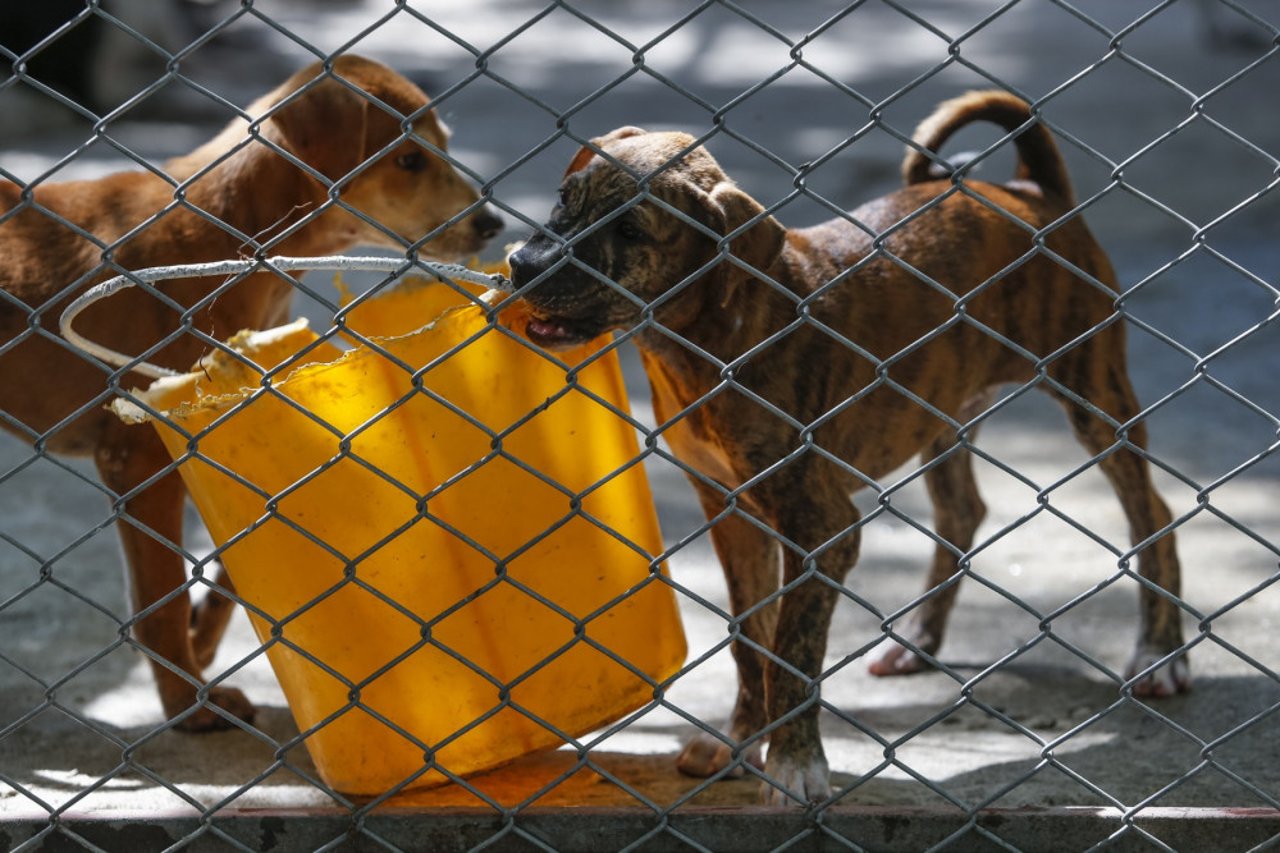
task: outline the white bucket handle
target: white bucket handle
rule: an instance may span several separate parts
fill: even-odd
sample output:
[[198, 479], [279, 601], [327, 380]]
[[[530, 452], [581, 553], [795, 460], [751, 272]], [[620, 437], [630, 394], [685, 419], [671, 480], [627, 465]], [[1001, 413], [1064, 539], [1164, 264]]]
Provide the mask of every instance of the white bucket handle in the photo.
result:
[[149, 283], [168, 279], [234, 275], [250, 271], [259, 266], [268, 266], [278, 271], [323, 270], [385, 272], [399, 272], [408, 267], [422, 269], [442, 279], [462, 281], [508, 292], [512, 290], [510, 282], [502, 275], [482, 273], [457, 264], [448, 264], [418, 260], [408, 261], [403, 257], [346, 256], [294, 257], [278, 256], [261, 260], [235, 260], [149, 268], [117, 276], [96, 285], [77, 298], [65, 309], [60, 318], [60, 333], [72, 345], [115, 367], [127, 367], [132, 371], [154, 378], [179, 375], [178, 371], [156, 365], [113, 350], [89, 340], [75, 332], [72, 326], [75, 319], [85, 308], [121, 290], [143, 282]]

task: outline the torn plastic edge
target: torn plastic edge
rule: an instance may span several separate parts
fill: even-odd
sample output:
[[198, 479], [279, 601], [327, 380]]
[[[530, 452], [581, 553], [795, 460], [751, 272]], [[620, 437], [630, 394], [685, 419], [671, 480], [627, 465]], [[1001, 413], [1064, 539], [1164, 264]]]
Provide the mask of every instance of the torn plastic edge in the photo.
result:
[[[254, 353], [291, 336], [301, 334], [310, 328], [307, 318], [299, 318], [290, 323], [267, 330], [242, 330], [227, 340], [224, 345], [241, 357], [237, 359], [221, 347], [204, 355], [189, 372], [159, 377], [146, 388], [133, 388], [105, 406], [127, 424], [140, 424], [154, 421], [158, 415], [178, 422], [198, 412], [226, 410], [244, 401], [261, 386], [243, 385], [235, 391], [206, 395], [197, 394], [197, 399], [166, 408], [158, 403], [163, 397], [188, 383], [197, 384], [200, 378], [212, 372], [224, 371], [228, 362], [244, 366], [242, 359], [252, 362], [264, 376], [271, 368], [253, 359]], [[305, 362], [294, 366], [281, 378], [271, 380], [270, 386], [277, 389], [290, 382], [321, 373], [360, 358], [383, 357], [378, 353], [360, 346], [344, 351], [337, 359]], [[405, 334], [390, 336], [364, 335], [368, 340], [377, 342], [399, 340], [430, 331], [460, 312], [480, 308], [473, 303], [464, 303], [446, 309], [432, 320]], [[490, 308], [505, 297], [499, 289], [489, 289], [477, 298]], [[438, 284], [424, 277], [411, 286], [424, 286]]]

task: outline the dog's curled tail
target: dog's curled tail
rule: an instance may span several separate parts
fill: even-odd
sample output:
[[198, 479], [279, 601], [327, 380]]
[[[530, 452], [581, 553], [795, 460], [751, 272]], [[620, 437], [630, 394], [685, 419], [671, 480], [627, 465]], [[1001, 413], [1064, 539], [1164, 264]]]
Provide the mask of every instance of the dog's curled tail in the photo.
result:
[[[1011, 133], [1034, 119], [1029, 104], [1018, 97], [1002, 90], [985, 90], [971, 92], [944, 102], [918, 126], [913, 138], [916, 146], [936, 154], [947, 140], [962, 127], [977, 121], [991, 122]], [[1037, 183], [1043, 192], [1057, 197], [1069, 206], [1074, 206], [1074, 195], [1065, 166], [1050, 132], [1040, 122], [1034, 122], [1014, 139], [1018, 155], [1017, 178]], [[907, 185], [937, 180], [935, 161], [916, 148], [909, 146], [903, 165], [903, 177]]]

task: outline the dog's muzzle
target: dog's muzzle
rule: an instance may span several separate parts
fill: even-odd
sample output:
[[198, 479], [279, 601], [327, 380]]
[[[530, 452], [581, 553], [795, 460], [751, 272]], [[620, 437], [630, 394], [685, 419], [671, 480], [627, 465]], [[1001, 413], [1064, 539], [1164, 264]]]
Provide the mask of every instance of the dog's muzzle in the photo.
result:
[[[531, 340], [546, 348], [555, 349], [582, 343], [595, 337], [605, 331], [596, 317], [580, 316], [579, 293], [569, 277], [560, 276], [539, 282], [522, 295], [531, 313], [525, 332]], [[532, 281], [550, 269], [562, 255], [557, 249], [541, 250], [530, 241], [508, 257], [512, 283], [517, 290], [524, 288]]]
[[531, 248], [530, 243], [526, 243], [508, 257], [512, 283], [518, 288], [523, 287], [552, 265], [547, 260], [547, 253]]

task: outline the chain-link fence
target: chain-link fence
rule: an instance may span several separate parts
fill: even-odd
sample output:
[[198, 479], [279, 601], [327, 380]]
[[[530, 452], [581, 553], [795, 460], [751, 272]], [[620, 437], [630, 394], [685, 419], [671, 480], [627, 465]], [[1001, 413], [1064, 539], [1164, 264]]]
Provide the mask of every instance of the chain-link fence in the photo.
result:
[[[77, 2], [0, 9], [0, 423], [0, 736], [0, 834], [7, 848], [774, 849], [1265, 849], [1279, 840], [1277, 595], [1275, 317], [1280, 23], [1270, 2], [1108, 2], [576, 3]], [[977, 89], [1010, 92], [1031, 104], [1025, 117], [964, 127], [937, 156], [910, 139], [940, 103]], [[399, 282], [443, 258], [495, 270], [513, 242], [513, 292], [480, 298], [459, 273], [429, 291]], [[74, 321], [90, 352], [68, 343], [58, 319], [73, 298], [117, 275], [123, 287]], [[366, 253], [380, 258], [296, 277], [279, 257]], [[324, 399], [295, 394], [295, 367], [336, 359]], [[138, 391], [154, 378], [225, 395], [204, 407]], [[1051, 130], [1074, 190], [1060, 189], [1035, 127]], [[395, 338], [437, 317], [443, 300], [474, 306], [418, 338]], [[917, 152], [911, 195], [859, 208], [900, 188], [903, 149]], [[227, 340], [303, 315], [315, 330]], [[160, 427], [125, 423], [105, 407], [121, 397]], [[453, 708], [464, 718], [428, 735], [418, 719]], [[690, 137], [606, 134], [627, 125]], [[833, 230], [769, 235], [833, 219]], [[179, 468], [204, 517], [186, 508]]]

